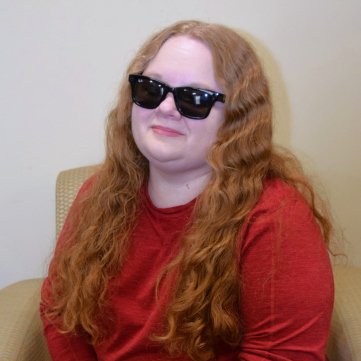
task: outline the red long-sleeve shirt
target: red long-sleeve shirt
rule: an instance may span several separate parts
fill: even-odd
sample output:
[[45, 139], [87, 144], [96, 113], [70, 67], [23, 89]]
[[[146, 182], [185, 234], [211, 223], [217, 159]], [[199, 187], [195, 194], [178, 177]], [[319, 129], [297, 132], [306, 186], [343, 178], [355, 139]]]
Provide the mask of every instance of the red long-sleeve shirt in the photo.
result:
[[[329, 257], [318, 226], [307, 204], [295, 189], [278, 180], [266, 181], [262, 196], [248, 217], [241, 231], [243, 242], [240, 246], [240, 270], [244, 286], [242, 292], [240, 315], [245, 329], [245, 335], [237, 351], [225, 346], [215, 360], [234, 360], [257, 361], [265, 360], [286, 361], [326, 360], [325, 353], [333, 305], [333, 280]], [[129, 255], [119, 275], [109, 286], [109, 307], [113, 321], [107, 324], [107, 339], [93, 347], [86, 340], [86, 335], [71, 336], [59, 334], [52, 325], [44, 320], [44, 331], [53, 361], [90, 360], [112, 361], [119, 360], [170, 360], [169, 356], [162, 348], [161, 344], [150, 340], [149, 336], [159, 330], [166, 301], [164, 285], [160, 286], [159, 300], [160, 308], [155, 302], [155, 281], [160, 271], [174, 256], [178, 249], [179, 234], [185, 226], [194, 206], [194, 200], [185, 205], [164, 209], [155, 208], [145, 190], [144, 203], [137, 227], [132, 235]], [[43, 284], [41, 310], [51, 292], [51, 282], [48, 277]], [[191, 360], [186, 355], [180, 360]]]

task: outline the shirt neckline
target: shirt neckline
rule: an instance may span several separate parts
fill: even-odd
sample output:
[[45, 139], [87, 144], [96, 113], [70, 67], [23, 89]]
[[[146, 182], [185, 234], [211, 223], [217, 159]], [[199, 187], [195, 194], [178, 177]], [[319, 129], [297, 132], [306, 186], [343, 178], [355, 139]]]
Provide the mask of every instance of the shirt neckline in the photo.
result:
[[189, 213], [194, 208], [197, 198], [197, 197], [192, 200], [186, 204], [167, 208], [159, 208], [154, 205], [149, 195], [148, 188], [148, 182], [145, 182], [142, 189], [143, 197], [144, 198], [146, 207], [151, 210], [151, 211], [159, 214], [160, 215], [180, 215], [183, 213]]

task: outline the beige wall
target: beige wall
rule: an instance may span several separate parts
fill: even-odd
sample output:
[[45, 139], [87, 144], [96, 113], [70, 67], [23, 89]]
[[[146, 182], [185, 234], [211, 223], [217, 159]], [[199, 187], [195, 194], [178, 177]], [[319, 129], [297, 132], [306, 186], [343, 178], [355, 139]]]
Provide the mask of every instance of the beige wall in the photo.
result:
[[0, 288], [17, 280], [42, 276], [47, 259], [55, 241], [54, 204], [55, 178], [61, 170], [100, 162], [103, 156], [103, 123], [126, 64], [142, 41], [153, 31], [177, 20], [193, 18], [226, 24], [250, 39], [263, 60], [272, 85], [275, 108], [276, 138], [278, 142], [291, 148], [303, 161], [307, 170], [318, 177], [318, 181], [323, 184], [339, 224], [349, 242], [347, 253], [352, 261], [361, 267], [361, 218], [358, 206], [361, 202], [361, 145], [360, 97], [361, 91], [361, 2], [357, 0], [340, 1], [238, 0], [191, 0], [175, 1], [165, 0], [71, 1], [38, 0], [20, 1], [9, 2], [0, 1], [0, 111], [1, 117], [0, 148], [1, 170], [0, 181], [0, 236], [2, 248], [0, 255]]

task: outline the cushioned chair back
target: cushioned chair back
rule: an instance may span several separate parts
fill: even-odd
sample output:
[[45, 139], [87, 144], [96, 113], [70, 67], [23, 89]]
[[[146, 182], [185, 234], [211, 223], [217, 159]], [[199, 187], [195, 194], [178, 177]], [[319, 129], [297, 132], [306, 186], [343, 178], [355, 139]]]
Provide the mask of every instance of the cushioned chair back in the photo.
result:
[[56, 239], [58, 239], [60, 233], [70, 208], [79, 190], [82, 185], [96, 170], [97, 166], [88, 166], [67, 170], [62, 172], [58, 175], [56, 183]]

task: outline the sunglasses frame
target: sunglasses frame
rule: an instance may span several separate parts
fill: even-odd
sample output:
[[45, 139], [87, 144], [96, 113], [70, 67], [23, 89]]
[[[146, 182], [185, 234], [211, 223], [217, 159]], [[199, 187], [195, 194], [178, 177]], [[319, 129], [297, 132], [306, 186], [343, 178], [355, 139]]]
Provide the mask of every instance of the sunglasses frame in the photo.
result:
[[[199, 119], [199, 120], [207, 118], [215, 102], [218, 101], [225, 103], [226, 95], [206, 89], [190, 87], [171, 87], [164, 83], [152, 78], [145, 76], [141, 74], [130, 74], [128, 79], [131, 85], [132, 99], [134, 103], [141, 107], [148, 109], [154, 109], [158, 107], [165, 99], [168, 93], [171, 92], [173, 95], [176, 107], [178, 111], [181, 115], [191, 119]], [[205, 116], [191, 116], [184, 114], [179, 103], [178, 92], [185, 89], [190, 90], [195, 90], [199, 91], [204, 92], [211, 96], [210, 103], [207, 112]], [[136, 101], [135, 92], [135, 82], [140, 79], [146, 79], [161, 85], [164, 90], [164, 92], [158, 104], [150, 107], [141, 105]]]

